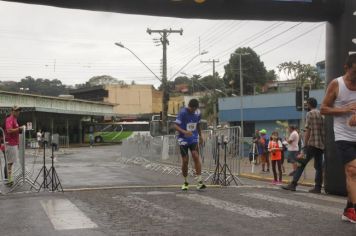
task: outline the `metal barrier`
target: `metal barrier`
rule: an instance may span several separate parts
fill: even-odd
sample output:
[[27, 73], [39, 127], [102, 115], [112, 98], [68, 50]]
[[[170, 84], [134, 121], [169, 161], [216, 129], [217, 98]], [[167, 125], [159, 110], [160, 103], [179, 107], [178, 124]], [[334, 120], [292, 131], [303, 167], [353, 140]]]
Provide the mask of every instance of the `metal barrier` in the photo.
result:
[[[2, 171], [7, 171], [2, 168], [2, 164], [0, 165], [1, 171], [2, 180], [1, 191], [4, 194], [12, 192], [26, 184], [36, 189], [38, 186], [31, 178], [33, 174], [33, 170], [31, 173], [26, 167], [25, 156], [26, 144], [25, 129], [19, 136], [19, 140], [18, 157], [15, 161], [12, 168], [14, 170], [12, 174], [13, 182], [13, 184], [6, 187], [5, 185], [9, 183], [9, 181], [2, 177], [6, 174]], [[7, 144], [5, 144], [4, 162], [5, 166], [7, 163]], [[6, 143], [5, 137], [3, 137], [4, 141], [4, 143]], [[2, 129], [0, 130], [4, 133]]]
[[[175, 135], [168, 135], [155, 137], [139, 135], [123, 141], [121, 148], [121, 159], [122, 163], [140, 165], [148, 169], [155, 171], [159, 171], [163, 174], [168, 174], [181, 175], [181, 162], [180, 149]], [[199, 147], [202, 161], [202, 173], [205, 177], [205, 182], [213, 176], [217, 166], [217, 160], [221, 158], [220, 164], [223, 160], [222, 156], [226, 154], [226, 163], [229, 167], [233, 175], [240, 175], [240, 164], [242, 148], [241, 143], [241, 131], [240, 127], [232, 127], [228, 128], [225, 128], [213, 130], [207, 130], [202, 132], [205, 143]], [[192, 161], [190, 161], [189, 175], [194, 175], [195, 170]]]
[[69, 137], [67, 136], [59, 136], [59, 147], [64, 148], [69, 148]]

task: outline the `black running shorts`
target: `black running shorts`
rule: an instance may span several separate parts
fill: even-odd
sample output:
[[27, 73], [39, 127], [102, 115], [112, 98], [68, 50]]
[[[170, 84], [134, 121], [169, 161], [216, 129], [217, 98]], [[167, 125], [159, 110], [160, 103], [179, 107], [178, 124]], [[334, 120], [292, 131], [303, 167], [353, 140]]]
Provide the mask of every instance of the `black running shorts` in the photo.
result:
[[344, 141], [336, 141], [336, 145], [338, 153], [339, 154], [340, 154], [344, 165], [356, 159], [356, 142]]
[[193, 144], [185, 145], [180, 145], [180, 150], [182, 158], [183, 157], [188, 157], [188, 150], [189, 148], [192, 153], [192, 151], [196, 151], [199, 152], [198, 145], [197, 143], [191, 143]]

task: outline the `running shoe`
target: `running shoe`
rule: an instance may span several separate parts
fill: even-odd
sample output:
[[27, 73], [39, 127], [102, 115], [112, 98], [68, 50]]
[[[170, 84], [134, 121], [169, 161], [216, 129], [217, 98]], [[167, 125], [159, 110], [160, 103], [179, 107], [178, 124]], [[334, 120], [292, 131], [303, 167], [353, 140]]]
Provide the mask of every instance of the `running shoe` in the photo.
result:
[[189, 188], [189, 184], [190, 183], [186, 182], [182, 185], [181, 189], [184, 191], [187, 191]]
[[12, 186], [13, 184], [13, 180], [12, 176], [10, 176], [7, 181], [6, 185], [8, 186]]
[[290, 184], [282, 186], [280, 187], [285, 190], [296, 191], [296, 185], [292, 183], [290, 183]]
[[321, 193], [321, 189], [319, 188], [315, 188], [315, 187], [311, 189], [307, 192], [311, 193], [320, 194]]
[[204, 181], [199, 181], [196, 187], [198, 190], [205, 189], [206, 187], [206, 185], [202, 182]]
[[348, 221], [352, 223], [356, 223], [356, 213], [354, 208], [349, 208], [345, 209], [345, 210], [342, 216], [342, 220], [344, 221]]

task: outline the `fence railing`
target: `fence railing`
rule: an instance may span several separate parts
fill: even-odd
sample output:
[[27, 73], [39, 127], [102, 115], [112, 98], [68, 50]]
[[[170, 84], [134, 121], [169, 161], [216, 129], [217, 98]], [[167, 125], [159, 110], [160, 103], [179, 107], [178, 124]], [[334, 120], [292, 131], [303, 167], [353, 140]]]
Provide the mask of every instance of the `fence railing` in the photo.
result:
[[[126, 163], [138, 164], [155, 171], [161, 171], [162, 173], [177, 174], [177, 175], [181, 173], [181, 162], [180, 149], [175, 135], [168, 135], [155, 137], [139, 135], [123, 141], [121, 148], [121, 153], [122, 161]], [[217, 165], [217, 160], [220, 159], [220, 163], [225, 160], [225, 154], [226, 156], [226, 163], [234, 175], [240, 174], [240, 163], [242, 150], [241, 141], [241, 131], [240, 127], [232, 127], [213, 130], [207, 130], [202, 132], [204, 140], [204, 144], [199, 146], [199, 149], [202, 161], [202, 174], [206, 175], [206, 179], [208, 179], [213, 175]], [[193, 162], [190, 160], [190, 173], [194, 176], [194, 169]]]
[[[213, 130], [207, 130], [202, 132], [205, 143], [199, 147], [202, 164], [202, 174], [205, 175], [205, 181], [213, 177], [217, 169], [218, 159], [223, 166], [226, 154], [226, 163], [232, 174], [239, 176], [244, 174], [245, 176], [256, 175], [263, 178], [272, 178], [272, 166], [270, 166], [270, 172], [263, 172], [257, 148], [253, 146], [253, 141], [252, 137], [240, 138], [240, 127], [233, 127]], [[175, 135], [170, 135], [154, 137], [140, 135], [123, 141], [121, 148], [121, 160], [125, 163], [129, 163], [142, 166], [148, 169], [165, 174], [170, 174], [181, 175], [181, 159], [179, 146]], [[284, 175], [283, 179], [287, 180], [291, 177], [287, 175], [292, 171], [292, 165], [287, 162], [287, 157], [288, 153], [286, 151], [283, 165]], [[190, 165], [189, 173], [194, 176], [194, 170], [193, 161], [189, 161]], [[307, 172], [305, 171], [301, 181], [307, 180]]]

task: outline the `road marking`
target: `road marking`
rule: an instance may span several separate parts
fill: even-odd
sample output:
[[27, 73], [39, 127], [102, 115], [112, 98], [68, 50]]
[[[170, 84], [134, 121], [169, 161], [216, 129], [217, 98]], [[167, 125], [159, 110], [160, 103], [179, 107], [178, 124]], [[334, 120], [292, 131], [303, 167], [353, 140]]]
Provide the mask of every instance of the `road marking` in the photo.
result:
[[[181, 187], [181, 185], [130, 185], [126, 186], [116, 186], [96, 187], [80, 188], [64, 189], [64, 192], [69, 192], [86, 191], [105, 190], [125, 189], [150, 189], [155, 188], [159, 189], [166, 188], [173, 188], [180, 189]], [[218, 185], [207, 185], [208, 188], [222, 188], [222, 186]], [[190, 185], [191, 187], [195, 187], [197, 185]]]
[[57, 230], [83, 229], [92, 228], [97, 228], [98, 226], [93, 222], [81, 211], [70, 201], [66, 199], [52, 199], [50, 200], [41, 200], [40, 202], [48, 217], [52, 223], [53, 227]]
[[171, 192], [159, 191], [149, 191], [147, 192], [133, 192], [130, 194], [137, 195], [171, 195], [175, 194], [175, 192]]
[[297, 201], [289, 199], [277, 197], [270, 196], [265, 194], [251, 193], [244, 193], [239, 195], [244, 196], [251, 198], [258, 199], [265, 201], [267, 201], [279, 204], [279, 203], [295, 207], [306, 209], [311, 209], [328, 213], [336, 214], [340, 214], [341, 211], [340, 208], [328, 207], [321, 205], [310, 203]]
[[176, 220], [182, 220], [185, 218], [184, 217], [180, 215], [175, 211], [168, 209], [156, 204], [150, 202], [142, 198], [133, 195], [125, 196], [118, 195], [111, 198], [116, 199], [125, 207], [127, 207], [135, 211], [137, 215], [150, 217], [151, 219], [165, 222], [174, 223], [178, 221]]
[[347, 198], [343, 198], [339, 197], [340, 198], [328, 196], [323, 194], [319, 194], [305, 193], [298, 193], [300, 192], [294, 194], [298, 195], [303, 196], [320, 200], [324, 200], [326, 201], [338, 203], [345, 204], [347, 200]]
[[263, 210], [256, 209], [243, 205], [237, 204], [230, 202], [213, 198], [196, 194], [180, 194], [176, 196], [179, 197], [186, 198], [192, 201], [206, 205], [215, 207], [216, 208], [247, 216], [254, 218], [262, 218], [277, 217], [281, 217], [285, 215], [281, 214], [278, 214]]

